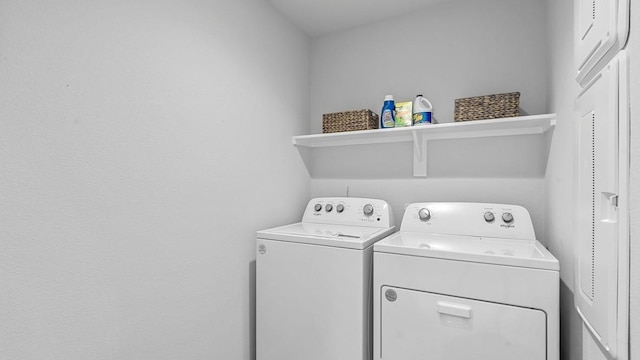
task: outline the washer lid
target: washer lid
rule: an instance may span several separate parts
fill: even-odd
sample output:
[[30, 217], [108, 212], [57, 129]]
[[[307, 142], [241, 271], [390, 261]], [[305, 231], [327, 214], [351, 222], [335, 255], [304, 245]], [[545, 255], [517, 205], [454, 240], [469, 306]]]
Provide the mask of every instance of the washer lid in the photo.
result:
[[551, 270], [559, 271], [559, 262], [538, 240], [520, 240], [484, 237], [398, 232], [374, 244], [374, 251], [387, 253], [446, 259], [502, 265]]
[[260, 239], [274, 240], [337, 247], [355, 249], [363, 249], [395, 231], [395, 226], [387, 228], [378, 228], [355, 226], [324, 224], [320, 224], [301, 222], [284, 226], [258, 231], [256, 236]]

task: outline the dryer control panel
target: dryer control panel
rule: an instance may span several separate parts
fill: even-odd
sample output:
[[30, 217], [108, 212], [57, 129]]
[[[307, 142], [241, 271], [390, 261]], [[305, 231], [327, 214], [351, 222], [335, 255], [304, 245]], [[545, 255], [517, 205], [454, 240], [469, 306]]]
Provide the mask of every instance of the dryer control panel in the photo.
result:
[[301, 222], [345, 225], [384, 228], [388, 228], [394, 226], [393, 214], [389, 205], [386, 201], [377, 199], [342, 197], [325, 197], [311, 199], [307, 205]]
[[529, 212], [522, 206], [502, 204], [482, 203], [436, 202], [427, 203], [413, 203], [407, 206], [402, 220], [401, 231], [456, 235], [531, 240], [536, 240], [533, 226]]

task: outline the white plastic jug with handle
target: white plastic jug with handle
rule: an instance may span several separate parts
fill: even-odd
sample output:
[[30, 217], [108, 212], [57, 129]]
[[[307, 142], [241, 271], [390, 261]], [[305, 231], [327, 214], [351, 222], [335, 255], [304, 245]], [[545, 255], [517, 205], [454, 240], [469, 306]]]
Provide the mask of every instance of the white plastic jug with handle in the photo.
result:
[[417, 125], [432, 124], [432, 106], [430, 102], [419, 93], [413, 103], [412, 118], [412, 124]]

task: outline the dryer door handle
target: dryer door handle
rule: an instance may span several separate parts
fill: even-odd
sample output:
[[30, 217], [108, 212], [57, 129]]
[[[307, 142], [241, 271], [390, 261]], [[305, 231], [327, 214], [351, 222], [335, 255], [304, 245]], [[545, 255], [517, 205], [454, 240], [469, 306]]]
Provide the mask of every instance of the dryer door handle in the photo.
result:
[[471, 318], [471, 307], [467, 305], [438, 301], [437, 304], [437, 313], [448, 315], [465, 318]]

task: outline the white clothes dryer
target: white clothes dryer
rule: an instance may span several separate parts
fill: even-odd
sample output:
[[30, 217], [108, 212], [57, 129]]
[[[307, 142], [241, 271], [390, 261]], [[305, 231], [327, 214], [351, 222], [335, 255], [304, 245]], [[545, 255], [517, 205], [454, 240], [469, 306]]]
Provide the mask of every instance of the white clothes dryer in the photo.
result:
[[536, 238], [529, 212], [522, 207], [513, 205], [469, 203], [415, 203], [406, 207], [400, 231], [374, 244], [374, 360], [395, 360], [418, 359], [445, 360], [559, 360], [559, 262]]
[[372, 265], [373, 243], [395, 232], [395, 227], [391, 209], [385, 201], [374, 199], [352, 198], [315, 198], [308, 203], [301, 222], [257, 232], [256, 275], [256, 350], [257, 360], [370, 360], [372, 351]]

